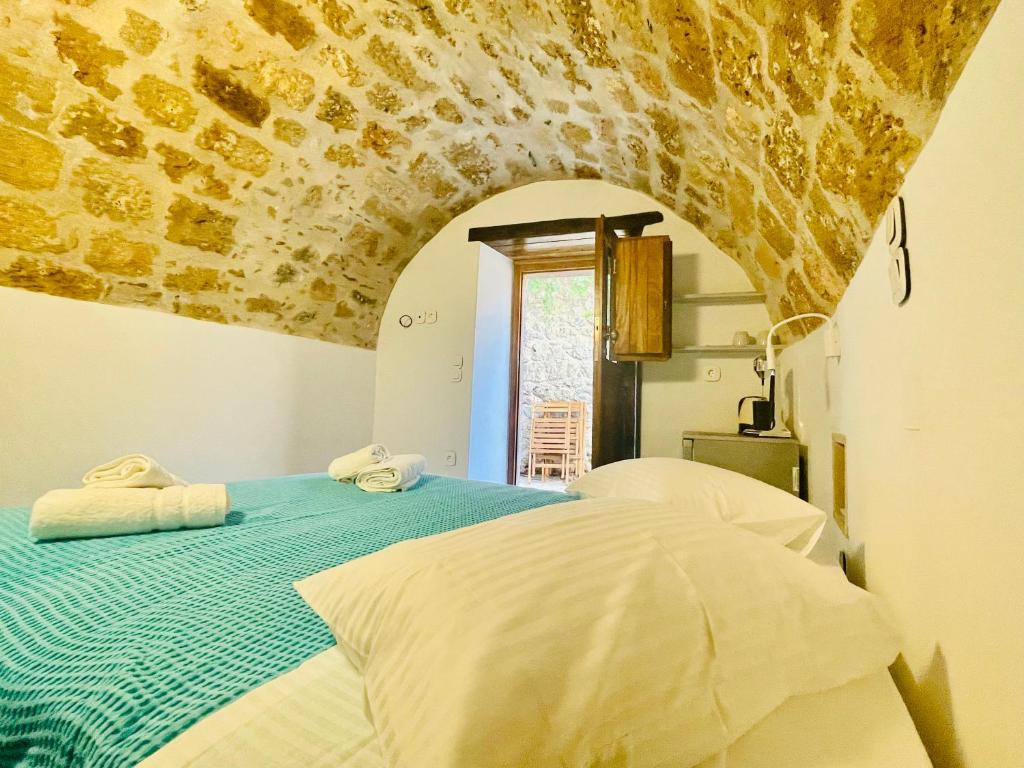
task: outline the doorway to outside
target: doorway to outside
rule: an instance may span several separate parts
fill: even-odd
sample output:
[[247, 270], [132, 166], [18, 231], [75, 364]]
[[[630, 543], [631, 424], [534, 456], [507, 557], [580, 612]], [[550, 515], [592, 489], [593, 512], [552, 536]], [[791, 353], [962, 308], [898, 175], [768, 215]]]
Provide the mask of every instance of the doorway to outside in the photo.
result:
[[[635, 306], [645, 318], [649, 309], [647, 283], [629, 271], [635, 282], [614, 283], [613, 278], [617, 248], [623, 237], [648, 246], [656, 240], [660, 257], [668, 238], [643, 238], [644, 227], [663, 221], [661, 212], [649, 211], [609, 217], [574, 218], [470, 228], [467, 240], [482, 243], [512, 261], [511, 322], [508, 327], [507, 422], [501, 436], [506, 467], [505, 482], [558, 487], [585, 469], [639, 456], [641, 359], [655, 359], [642, 344], [649, 329], [641, 322], [616, 328], [615, 302], [625, 300], [623, 318], [629, 318]], [[497, 388], [477, 387], [481, 381], [494, 381], [484, 370], [477, 371], [477, 361], [487, 357], [475, 354], [470, 456], [471, 470], [474, 456], [494, 453], [489, 448], [475, 451], [473, 445], [485, 445], [489, 434], [497, 435], [492, 401], [482, 395], [477, 409], [477, 392], [492, 393]], [[523, 344], [523, 313], [532, 298], [524, 293], [527, 277], [560, 276], [570, 282], [539, 282], [533, 292], [537, 305], [557, 317], [563, 306], [576, 307], [570, 332], [568, 322], [546, 324], [544, 313], [527, 319], [527, 341]], [[477, 345], [488, 336], [479, 332], [481, 312], [495, 321], [493, 302], [477, 303]], [[572, 280], [588, 276], [589, 298], [573, 294]], [[493, 465], [477, 479], [493, 479]], [[616, 285], [626, 285], [621, 296], [612, 293]]]
[[520, 290], [513, 302], [519, 306], [517, 370], [513, 371], [517, 385], [512, 390], [516, 393], [515, 484], [555, 490], [563, 490], [567, 483], [589, 469], [591, 465], [593, 386], [594, 269], [554, 269], [548, 267], [546, 271], [524, 271], [519, 280], [513, 282]]

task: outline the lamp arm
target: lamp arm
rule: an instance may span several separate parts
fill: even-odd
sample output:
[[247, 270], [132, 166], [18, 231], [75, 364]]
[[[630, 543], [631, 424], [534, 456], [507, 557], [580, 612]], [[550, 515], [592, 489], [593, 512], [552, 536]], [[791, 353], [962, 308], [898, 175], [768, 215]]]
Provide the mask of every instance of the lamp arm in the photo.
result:
[[826, 340], [826, 357], [838, 357], [838, 339], [835, 334], [836, 328], [831, 317], [825, 314], [812, 312], [799, 314], [782, 320], [775, 324], [769, 331], [765, 347], [765, 354], [766, 358], [765, 367], [766, 374], [776, 371], [775, 351], [773, 345], [773, 338], [777, 330], [787, 324], [802, 319], [815, 318], [824, 320], [829, 328], [829, 336]]
[[[767, 410], [770, 417], [770, 427], [766, 430], [759, 424], [759, 419], [755, 416], [755, 424], [758, 425], [755, 434], [775, 436], [781, 432], [788, 436], [789, 432], [782, 427], [776, 432], [775, 405], [776, 377], [776, 362], [773, 338], [777, 330], [784, 325], [799, 320], [813, 318], [824, 320], [828, 329], [828, 333], [825, 338], [825, 356], [839, 358], [839, 341], [836, 326], [830, 316], [820, 313], [812, 312], [799, 314], [782, 320], [772, 326], [768, 333], [765, 345], [765, 378], [762, 383], [767, 385], [768, 393], [768, 403]], [[760, 422], [767, 423], [762, 412]]]

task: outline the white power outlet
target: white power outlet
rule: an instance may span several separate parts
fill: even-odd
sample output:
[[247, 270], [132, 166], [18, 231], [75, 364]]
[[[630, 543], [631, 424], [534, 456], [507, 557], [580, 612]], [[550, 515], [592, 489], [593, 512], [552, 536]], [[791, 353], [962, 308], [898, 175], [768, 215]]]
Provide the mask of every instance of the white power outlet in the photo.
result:
[[706, 382], [718, 382], [721, 378], [721, 368], [717, 366], [705, 366], [703, 369], [703, 377]]
[[445, 453], [444, 460], [446, 465], [450, 467], [456, 466], [457, 462], [457, 456], [456, 451], [450, 450]]

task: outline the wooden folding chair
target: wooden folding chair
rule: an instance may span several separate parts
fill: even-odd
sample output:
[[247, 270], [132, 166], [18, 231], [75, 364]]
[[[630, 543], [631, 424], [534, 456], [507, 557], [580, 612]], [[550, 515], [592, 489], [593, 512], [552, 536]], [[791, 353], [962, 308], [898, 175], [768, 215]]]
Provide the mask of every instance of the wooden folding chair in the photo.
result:
[[571, 420], [559, 411], [551, 411], [547, 410], [548, 402], [533, 405], [531, 423], [528, 470], [528, 481], [532, 482], [534, 476], [539, 469], [544, 480], [548, 478], [550, 470], [557, 469], [561, 476], [565, 480], [570, 459], [570, 442]]
[[570, 402], [570, 417], [572, 421], [570, 432], [570, 473], [576, 477], [581, 477], [585, 470], [586, 450], [586, 432], [587, 416], [586, 403], [581, 401]]
[[567, 481], [573, 476], [579, 477], [584, 472], [585, 456], [586, 405], [581, 401], [548, 401], [533, 405], [532, 413], [529, 477], [531, 482], [536, 469], [541, 469], [542, 477], [546, 479], [551, 469], [558, 469], [562, 479]]

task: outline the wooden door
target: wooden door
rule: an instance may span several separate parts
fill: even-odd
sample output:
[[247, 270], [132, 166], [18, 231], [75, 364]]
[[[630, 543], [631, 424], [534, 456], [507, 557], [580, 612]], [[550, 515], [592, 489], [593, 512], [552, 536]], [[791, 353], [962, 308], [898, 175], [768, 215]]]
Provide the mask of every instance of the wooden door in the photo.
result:
[[613, 288], [613, 327], [611, 350], [613, 359], [621, 361], [664, 361], [671, 358], [672, 286], [672, 273], [671, 240], [666, 236], [620, 238], [616, 243]]
[[612, 360], [613, 331], [615, 327], [613, 293], [616, 243], [619, 239], [602, 215], [596, 220], [595, 235], [595, 291], [592, 467], [639, 456], [640, 369], [637, 362]]

